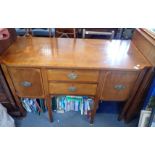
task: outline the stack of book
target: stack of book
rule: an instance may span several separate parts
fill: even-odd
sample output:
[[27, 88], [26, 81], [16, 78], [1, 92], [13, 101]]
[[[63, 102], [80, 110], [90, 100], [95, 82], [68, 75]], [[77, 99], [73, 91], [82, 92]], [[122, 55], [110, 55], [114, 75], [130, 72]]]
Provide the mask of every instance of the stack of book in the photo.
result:
[[[76, 111], [81, 113], [81, 115], [87, 115], [89, 117], [93, 108], [94, 103], [93, 99], [89, 98], [85, 96], [58, 96], [53, 98], [52, 99], [52, 103], [51, 101], [52, 106], [52, 110], [54, 110], [58, 112], [58, 113], [62, 113], [72, 111]], [[27, 112], [31, 112], [33, 113], [40, 114], [41, 112], [45, 112], [47, 111], [47, 107], [46, 106], [43, 99], [37, 99], [25, 98], [21, 98], [21, 101], [23, 106]]]
[[93, 107], [94, 102], [93, 99], [83, 96], [59, 96], [55, 98], [55, 102], [53, 102], [54, 106], [53, 105], [51, 106], [56, 108], [54, 108], [58, 113], [62, 113], [70, 111], [80, 111], [81, 115], [89, 115], [89, 114]]
[[21, 101], [23, 106], [27, 112], [31, 112], [39, 114], [42, 112], [46, 112], [47, 110], [46, 105], [45, 107], [44, 100], [42, 99], [34, 99], [26, 98], [22, 98]]

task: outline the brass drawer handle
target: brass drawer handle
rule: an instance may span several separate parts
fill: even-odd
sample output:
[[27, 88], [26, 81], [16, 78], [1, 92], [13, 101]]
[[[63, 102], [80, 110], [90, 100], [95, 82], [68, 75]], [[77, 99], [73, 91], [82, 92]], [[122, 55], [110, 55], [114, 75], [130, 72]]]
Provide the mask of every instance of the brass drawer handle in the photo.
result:
[[119, 90], [123, 90], [127, 87], [121, 84], [119, 84], [114, 86], [115, 89], [121, 91]]
[[71, 85], [68, 89], [68, 91], [73, 92], [74, 92], [78, 89], [76, 87], [72, 86]]
[[21, 82], [21, 85], [24, 87], [31, 87], [32, 85], [32, 83], [27, 81], [23, 81], [25, 82]]
[[77, 74], [72, 72], [73, 73], [69, 73], [67, 76], [69, 79], [74, 80], [79, 76]]

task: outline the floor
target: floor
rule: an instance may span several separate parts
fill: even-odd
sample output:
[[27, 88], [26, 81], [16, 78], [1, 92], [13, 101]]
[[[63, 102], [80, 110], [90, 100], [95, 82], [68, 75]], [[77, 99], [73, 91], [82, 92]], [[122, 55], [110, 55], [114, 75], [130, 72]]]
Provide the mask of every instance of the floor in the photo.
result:
[[117, 119], [118, 115], [117, 114], [107, 113], [96, 113], [96, 115], [95, 120], [93, 125], [89, 124], [89, 122], [86, 116], [84, 116], [77, 112], [72, 112], [60, 113], [54, 112], [53, 114], [54, 118], [54, 122], [52, 123], [51, 124], [48, 120], [48, 113], [46, 112], [47, 113], [43, 113], [40, 115], [32, 113], [27, 113], [27, 116], [19, 119], [15, 118], [16, 126], [19, 127], [136, 127], [138, 123], [138, 119], [136, 119], [131, 122], [127, 124], [122, 121], [118, 121]]

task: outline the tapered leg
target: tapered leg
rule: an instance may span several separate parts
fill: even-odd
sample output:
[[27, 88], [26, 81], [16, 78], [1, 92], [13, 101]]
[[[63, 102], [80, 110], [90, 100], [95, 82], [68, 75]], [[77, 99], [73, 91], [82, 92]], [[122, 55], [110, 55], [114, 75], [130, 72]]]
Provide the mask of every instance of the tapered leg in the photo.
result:
[[90, 124], [93, 124], [94, 122], [94, 118], [96, 113], [97, 107], [98, 109], [99, 99], [95, 98], [94, 102], [94, 106], [92, 111], [90, 120]]
[[46, 105], [48, 109], [48, 113], [50, 122], [53, 122], [52, 107], [51, 104], [52, 101], [50, 96], [49, 96], [45, 99], [46, 101]]

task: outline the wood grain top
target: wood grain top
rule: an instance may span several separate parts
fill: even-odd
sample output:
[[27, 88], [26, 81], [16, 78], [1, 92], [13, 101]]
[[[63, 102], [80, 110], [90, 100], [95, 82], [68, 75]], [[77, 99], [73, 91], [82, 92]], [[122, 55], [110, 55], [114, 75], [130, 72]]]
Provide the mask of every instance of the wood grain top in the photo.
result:
[[149, 32], [144, 32], [147, 30], [143, 29], [145, 30], [141, 29], [136, 29], [134, 32], [132, 39], [132, 41], [135, 45], [141, 52], [148, 61], [154, 66], [155, 66], [155, 39], [153, 37], [152, 35], [151, 37]]
[[84, 69], [82, 68], [91, 69], [128, 69], [133, 70], [142, 69], [146, 66], [151, 66], [151, 65], [135, 46], [133, 43], [127, 40], [121, 41], [123, 40], [109, 40], [87, 39], [77, 39], [55, 38], [49, 38], [31, 37], [25, 38], [27, 37], [18, 37], [16, 41], [1, 55], [2, 61], [5, 64], [9, 66], [30, 67], [40, 67], [63, 68], [79, 68]]

